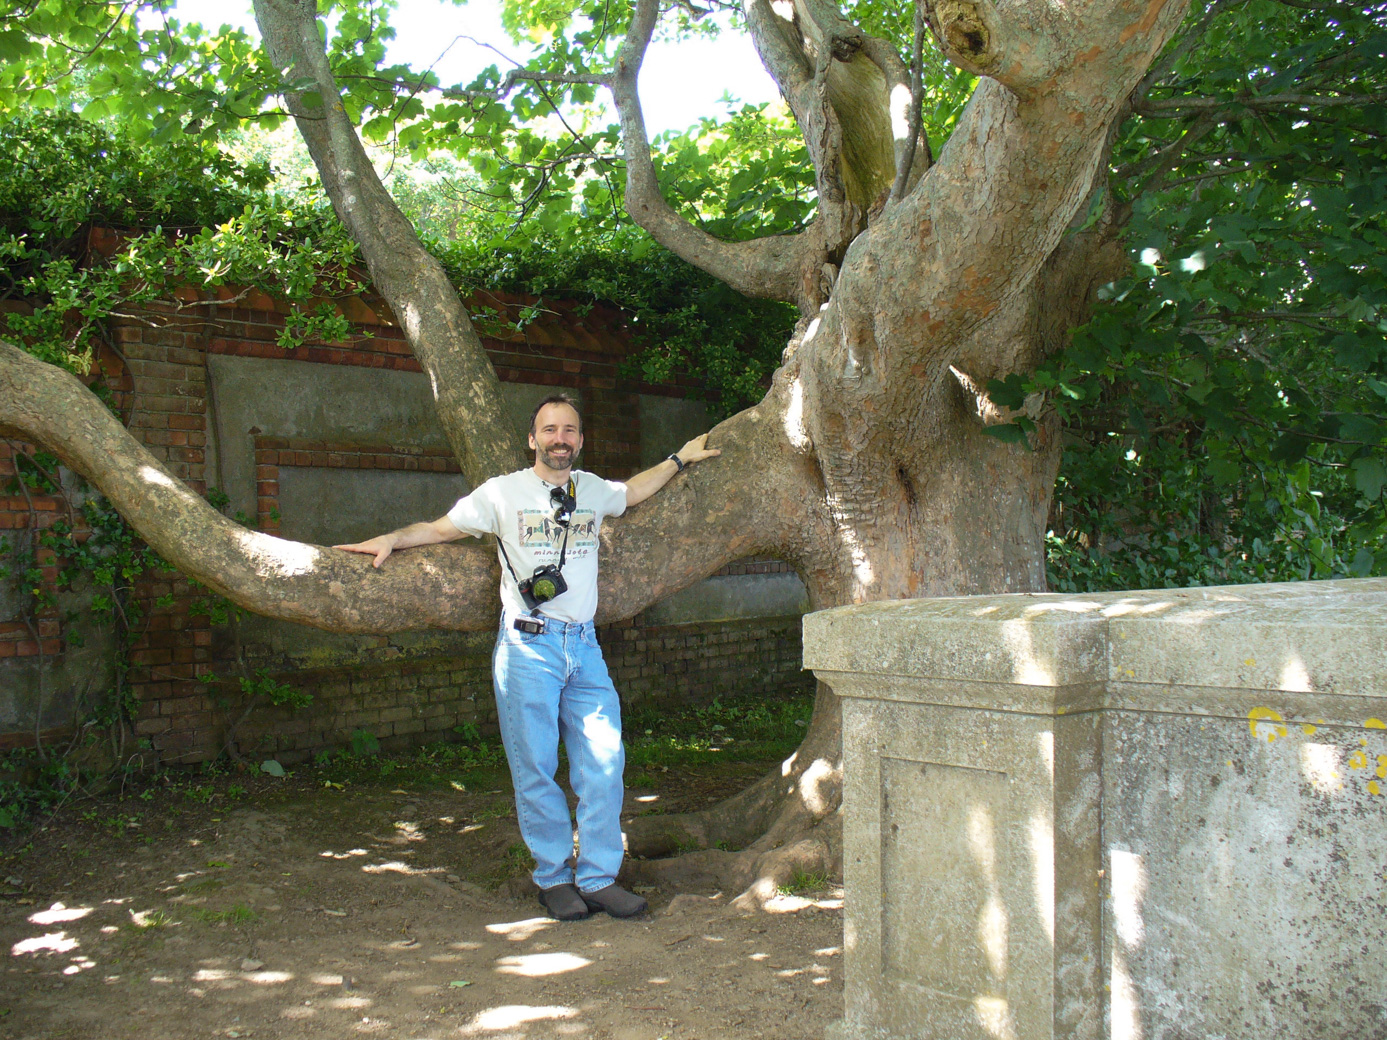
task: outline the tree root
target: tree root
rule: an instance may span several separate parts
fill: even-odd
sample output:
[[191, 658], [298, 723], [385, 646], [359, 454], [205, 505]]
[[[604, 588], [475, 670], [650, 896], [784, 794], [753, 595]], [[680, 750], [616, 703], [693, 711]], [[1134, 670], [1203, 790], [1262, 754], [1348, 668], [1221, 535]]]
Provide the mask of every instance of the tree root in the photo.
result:
[[729, 904], [743, 913], [761, 906], [798, 873], [841, 876], [841, 714], [836, 696], [826, 684], [819, 683], [810, 727], [799, 749], [781, 766], [735, 796], [700, 812], [638, 817], [625, 822], [629, 858], [622, 875], [632, 881], [671, 887], [716, 888], [741, 893]]

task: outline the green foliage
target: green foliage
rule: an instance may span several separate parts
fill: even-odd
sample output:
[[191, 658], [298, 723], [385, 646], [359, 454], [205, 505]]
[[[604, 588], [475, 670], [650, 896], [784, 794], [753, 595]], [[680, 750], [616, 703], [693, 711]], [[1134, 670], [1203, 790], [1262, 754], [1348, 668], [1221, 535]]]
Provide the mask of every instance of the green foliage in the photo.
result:
[[[484, 301], [487, 289], [532, 294], [542, 299], [575, 300], [587, 308], [600, 303], [624, 310], [640, 352], [625, 374], [659, 382], [687, 372], [702, 377], [708, 389], [711, 413], [720, 418], [760, 399], [795, 321], [793, 307], [771, 301], [750, 300], [651, 243], [644, 233], [626, 228], [564, 247], [540, 233], [494, 248], [482, 248], [471, 242], [430, 243], [457, 285]], [[477, 315], [485, 328], [486, 313]]]
[[[33, 311], [0, 313], [0, 333], [42, 359], [85, 376], [104, 334], [104, 322], [118, 308], [169, 298], [176, 287], [194, 287], [207, 292], [225, 286], [262, 288], [295, 303], [280, 344], [293, 347], [308, 338], [339, 339], [351, 333], [350, 325], [324, 297], [357, 294], [365, 283], [353, 270], [357, 251], [324, 202], [309, 203], [268, 192], [269, 170], [264, 164], [239, 165], [211, 144], [188, 139], [167, 144], [140, 143], [129, 130], [113, 131], [69, 114], [51, 113], [0, 121], [0, 148], [16, 159], [0, 168], [0, 275]], [[113, 255], [99, 256], [88, 249], [87, 232], [98, 226], [121, 234]]]
[[282, 707], [292, 711], [301, 709], [309, 705], [313, 699], [311, 694], [291, 684], [273, 678], [268, 668], [255, 669], [252, 674], [227, 677], [208, 674], [202, 677], [202, 681], [210, 685], [229, 684], [236, 686], [244, 704], [257, 704], [262, 701], [276, 707]]
[[781, 895], [804, 895], [819, 892], [826, 888], [829, 884], [829, 875], [825, 872], [807, 872], [799, 868], [795, 868], [788, 882], [777, 887]]
[[628, 772], [636, 777], [647, 770], [705, 764], [713, 758], [723, 761], [762, 762], [787, 757], [800, 745], [813, 707], [812, 696], [770, 701], [750, 698], [726, 701], [716, 700], [709, 705], [678, 710], [646, 708], [627, 713], [623, 726], [626, 737]]
[[1042, 392], [1069, 429], [1050, 541], [1051, 582], [1058, 589], [1124, 588], [1387, 574], [1387, 249], [1387, 116], [1372, 94], [1387, 85], [1383, 13], [1344, 11], [1327, 25], [1317, 14], [1265, 0], [1251, 0], [1214, 19], [1203, 42], [1178, 61], [1152, 94], [1146, 117], [1131, 122], [1117, 145], [1112, 189], [1119, 209], [1128, 208], [1132, 273], [1103, 291], [1104, 304], [1063, 353], [1028, 376], [992, 385], [999, 403], [1016, 405], [1027, 393]]

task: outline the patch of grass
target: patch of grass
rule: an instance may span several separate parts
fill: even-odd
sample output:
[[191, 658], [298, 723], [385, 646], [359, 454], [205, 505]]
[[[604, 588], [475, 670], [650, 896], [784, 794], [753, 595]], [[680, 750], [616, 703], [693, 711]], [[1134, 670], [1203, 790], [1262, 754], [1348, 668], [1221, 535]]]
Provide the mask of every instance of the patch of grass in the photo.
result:
[[204, 878], [184, 884], [183, 891], [188, 894], [194, 894], [210, 892], [224, 887], [225, 881], [215, 878]]
[[490, 869], [475, 875], [475, 882], [488, 888], [494, 890], [512, 878], [522, 876], [529, 873], [534, 869], [535, 863], [523, 843], [512, 843], [506, 850], [500, 861]]
[[132, 934], [138, 934], [162, 929], [177, 923], [165, 910], [157, 909], [142, 914], [121, 926], [126, 931]]
[[453, 787], [474, 788], [492, 783], [505, 763], [505, 754], [499, 740], [489, 740], [477, 736], [465, 743], [440, 742], [424, 746], [411, 753], [394, 756], [361, 753], [348, 749], [321, 754], [313, 760], [319, 785], [359, 784], [389, 778], [391, 784], [424, 788]]
[[256, 913], [248, 907], [242, 904], [237, 904], [226, 910], [213, 910], [202, 908], [192, 908], [191, 913], [196, 919], [205, 923], [239, 925], [249, 923], [257, 917]]
[[627, 748], [628, 784], [640, 787], [640, 780], [648, 778], [654, 787], [653, 770], [707, 763], [712, 760], [735, 761], [763, 761], [786, 757], [800, 745], [813, 707], [813, 696], [806, 696], [771, 702], [746, 698], [673, 712], [650, 708], [629, 712], [624, 724]]
[[803, 895], [820, 891], [827, 887], [830, 880], [826, 872], [806, 872], [797, 868], [787, 883], [777, 887], [781, 895]]

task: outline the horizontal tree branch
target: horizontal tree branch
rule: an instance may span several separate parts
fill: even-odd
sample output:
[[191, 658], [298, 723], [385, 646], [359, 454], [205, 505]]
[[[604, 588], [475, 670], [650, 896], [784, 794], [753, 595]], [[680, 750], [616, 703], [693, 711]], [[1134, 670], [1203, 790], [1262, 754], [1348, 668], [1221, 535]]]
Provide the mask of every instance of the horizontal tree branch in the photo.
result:
[[1214, 98], [1192, 98], [1148, 99], [1137, 104], [1133, 110], [1138, 114], [1157, 116], [1187, 111], [1233, 111], [1238, 109], [1323, 108], [1355, 106], [1362, 107], [1384, 103], [1387, 99], [1387, 93], [1348, 95], [1285, 94], [1261, 96], [1251, 95], [1224, 99]]

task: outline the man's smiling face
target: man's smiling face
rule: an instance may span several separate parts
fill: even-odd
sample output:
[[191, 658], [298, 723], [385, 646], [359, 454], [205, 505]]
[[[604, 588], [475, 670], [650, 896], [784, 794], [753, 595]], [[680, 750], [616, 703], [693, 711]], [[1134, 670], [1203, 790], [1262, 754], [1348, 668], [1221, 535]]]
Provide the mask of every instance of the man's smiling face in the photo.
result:
[[535, 418], [534, 430], [529, 434], [529, 446], [536, 451], [536, 463], [554, 471], [565, 472], [571, 468], [583, 444], [580, 418], [575, 408], [563, 403], [553, 403], [542, 406]]

